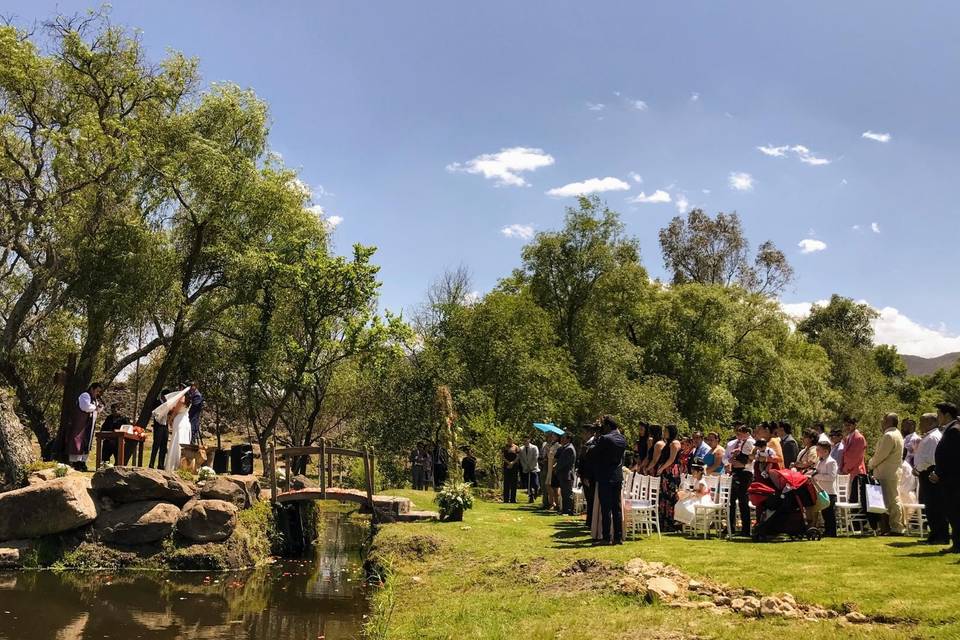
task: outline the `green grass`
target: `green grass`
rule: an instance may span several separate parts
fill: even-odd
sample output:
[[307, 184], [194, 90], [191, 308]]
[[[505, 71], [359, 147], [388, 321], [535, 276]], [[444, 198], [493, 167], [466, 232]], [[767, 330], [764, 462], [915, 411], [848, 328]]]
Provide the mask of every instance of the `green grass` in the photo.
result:
[[[374, 552], [390, 564], [391, 589], [375, 598], [371, 627], [378, 629], [377, 638], [467, 638], [536, 640], [550, 638], [705, 638], [732, 639], [769, 638], [784, 634], [805, 640], [836, 638], [960, 638], [960, 595], [954, 587], [960, 569], [955, 556], [942, 556], [909, 538], [836, 539], [813, 542], [759, 544], [690, 539], [674, 535], [642, 539], [617, 547], [591, 547], [578, 519], [536, 513], [527, 506], [478, 502], [461, 523], [387, 524], [376, 537]], [[620, 566], [633, 557], [672, 564], [691, 575], [770, 593], [791, 592], [800, 602], [817, 603], [842, 611], [852, 607], [866, 614], [889, 616], [901, 621], [890, 625], [845, 626], [835, 621], [812, 622], [765, 618], [761, 620], [639, 603], [635, 598], [615, 594], [613, 589], [589, 584], [589, 578], [574, 580], [558, 575], [577, 559], [595, 559]], [[430, 508], [432, 492], [397, 491], [413, 499], [420, 508]]]

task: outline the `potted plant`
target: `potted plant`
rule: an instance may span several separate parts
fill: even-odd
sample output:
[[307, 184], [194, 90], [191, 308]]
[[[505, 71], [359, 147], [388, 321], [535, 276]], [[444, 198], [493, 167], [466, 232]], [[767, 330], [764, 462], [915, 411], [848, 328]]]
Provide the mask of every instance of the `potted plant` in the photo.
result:
[[434, 499], [439, 508], [440, 520], [445, 522], [456, 521], [462, 521], [464, 511], [473, 507], [473, 497], [469, 483], [455, 482], [451, 481], [444, 484]]

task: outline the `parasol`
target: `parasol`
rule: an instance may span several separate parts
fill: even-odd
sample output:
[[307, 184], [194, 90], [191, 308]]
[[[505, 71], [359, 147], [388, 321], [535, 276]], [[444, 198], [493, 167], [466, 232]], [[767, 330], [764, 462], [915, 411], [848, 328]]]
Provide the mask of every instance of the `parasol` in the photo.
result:
[[533, 427], [545, 433], [553, 433], [559, 435], [563, 435], [564, 431], [555, 425], [551, 423], [533, 423]]

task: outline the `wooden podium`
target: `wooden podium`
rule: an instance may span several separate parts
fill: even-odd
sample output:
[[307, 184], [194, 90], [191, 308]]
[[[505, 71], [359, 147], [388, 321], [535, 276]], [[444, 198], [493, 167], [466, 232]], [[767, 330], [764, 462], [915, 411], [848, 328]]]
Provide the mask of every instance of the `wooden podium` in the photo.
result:
[[135, 466], [143, 466], [144, 443], [145, 437], [117, 430], [119, 431], [102, 431], [94, 433], [96, 440], [96, 468], [99, 469], [102, 457], [103, 445], [105, 441], [114, 441], [116, 445], [116, 459], [119, 466], [124, 466], [126, 459], [126, 445], [128, 442], [137, 448], [133, 461]]

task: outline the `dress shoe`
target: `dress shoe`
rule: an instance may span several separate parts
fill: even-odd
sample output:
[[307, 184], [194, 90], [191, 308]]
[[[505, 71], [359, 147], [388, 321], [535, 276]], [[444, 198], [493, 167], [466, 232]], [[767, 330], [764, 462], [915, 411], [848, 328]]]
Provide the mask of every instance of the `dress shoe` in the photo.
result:
[[960, 554], [960, 547], [952, 546], [945, 549], [940, 550], [940, 554]]

